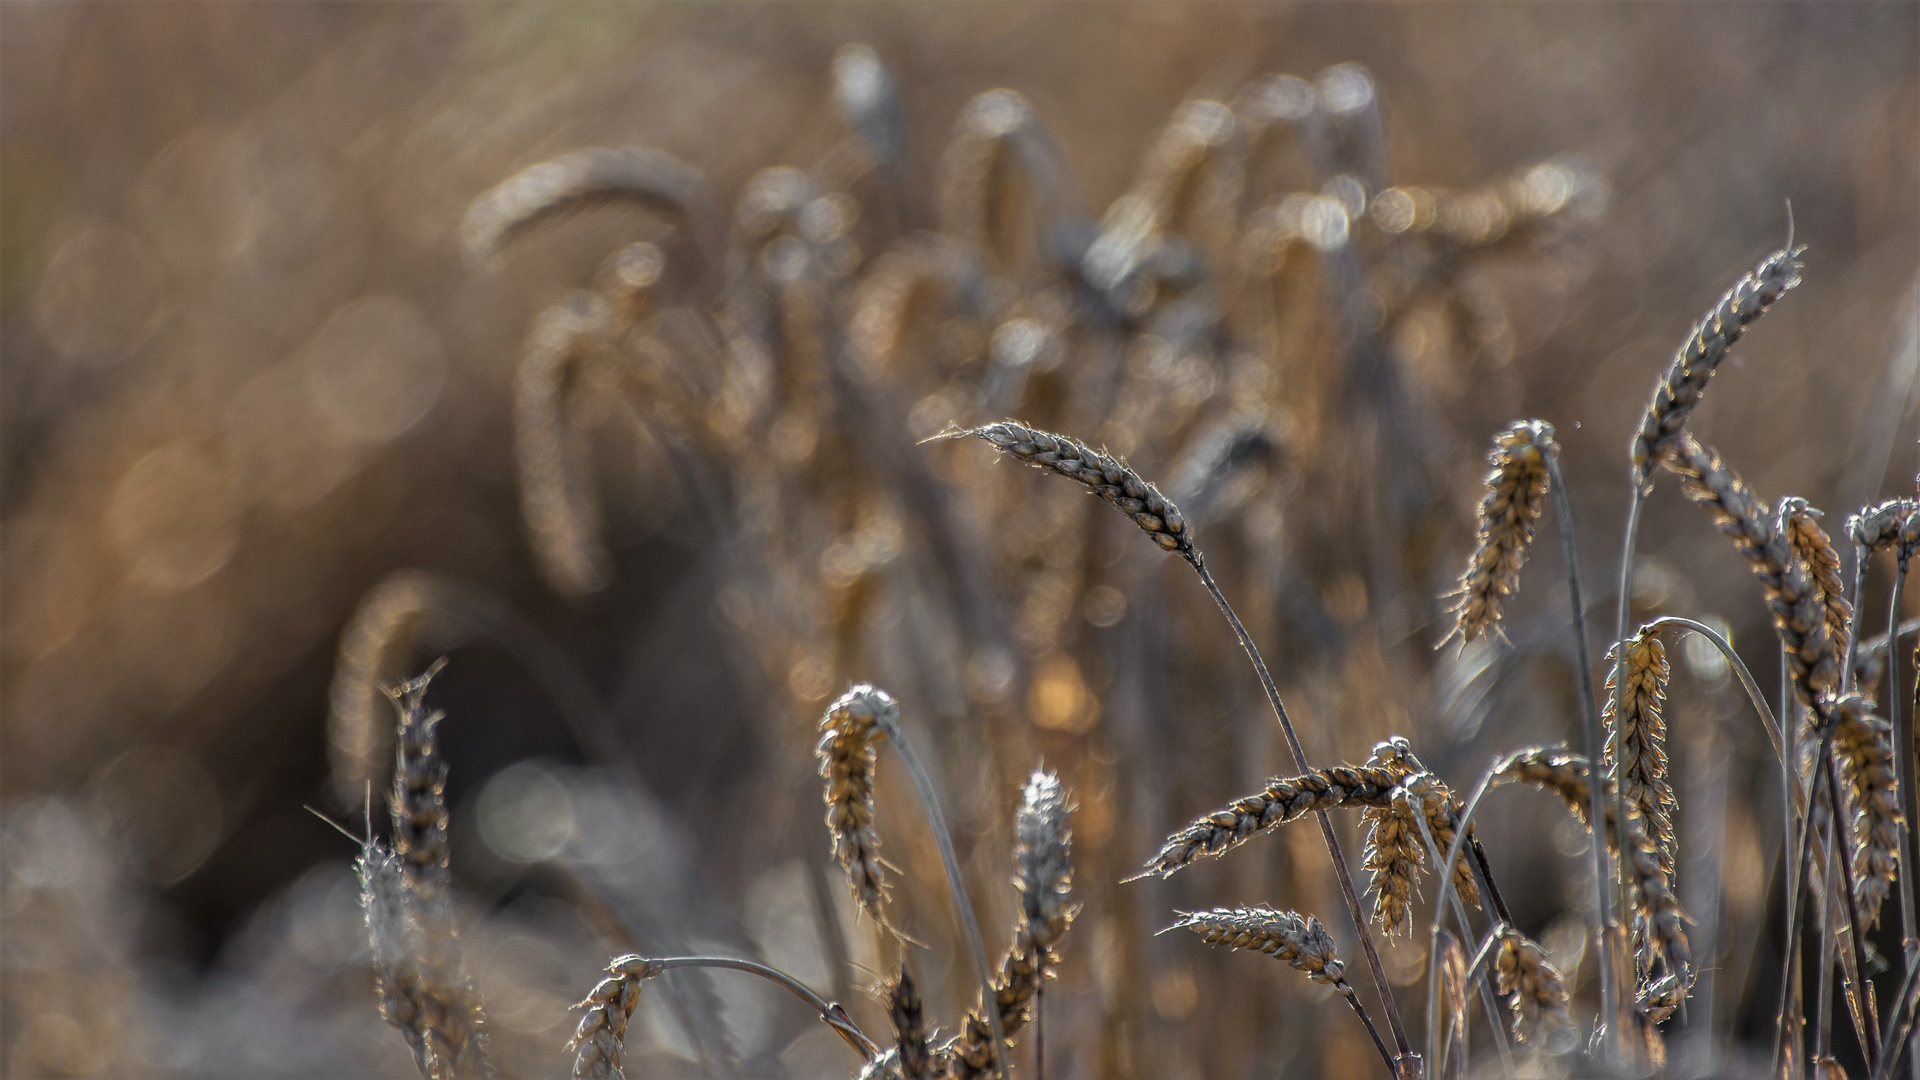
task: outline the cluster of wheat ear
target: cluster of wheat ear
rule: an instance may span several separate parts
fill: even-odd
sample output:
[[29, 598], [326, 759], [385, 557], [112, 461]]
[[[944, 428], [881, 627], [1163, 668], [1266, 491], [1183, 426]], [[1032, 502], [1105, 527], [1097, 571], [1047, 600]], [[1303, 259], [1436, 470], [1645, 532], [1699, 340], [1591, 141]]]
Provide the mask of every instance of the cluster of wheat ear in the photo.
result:
[[[587, 149], [527, 168], [474, 203], [462, 239], [487, 259], [546, 220], [610, 201], [644, 207], [672, 228], [610, 255], [594, 284], [536, 318], [514, 386], [515, 447], [528, 537], [546, 580], [572, 597], [604, 590], [616, 573], [586, 452], [589, 423], [610, 411], [635, 421], [680, 499], [643, 508], [678, 540], [717, 552], [729, 581], [720, 606], [783, 706], [813, 710], [872, 663], [881, 596], [934, 597], [952, 616], [901, 635], [918, 699], [1003, 746], [1024, 746], [1032, 727], [1076, 723], [1038, 707], [1036, 656], [1075, 672], [1068, 620], [1114, 580], [1146, 590], [1138, 560], [1104, 558], [1101, 523], [1029, 498], [958, 450], [965, 440], [1082, 485], [1192, 570], [1254, 669], [1293, 761], [1292, 772], [1172, 833], [1135, 878], [1164, 877], [1288, 823], [1314, 816], [1366, 976], [1350, 981], [1329, 927], [1314, 915], [1257, 904], [1177, 914], [1205, 942], [1274, 955], [1344, 998], [1393, 1078], [1468, 1070], [1474, 996], [1509, 1075], [1520, 1051], [1585, 1054], [1621, 1074], [1662, 1068], [1664, 1024], [1691, 994], [1697, 972], [1676, 890], [1678, 789], [1668, 771], [1664, 630], [1687, 619], [1627, 628], [1636, 525], [1662, 466], [1733, 541], [1760, 580], [1793, 694], [1780, 716], [1752, 696], [1779, 753], [1785, 792], [1788, 938], [1777, 1056], [1790, 1074], [1835, 1068], [1826, 996], [1836, 972], [1867, 1066], [1887, 1077], [1914, 1027], [1916, 950], [1907, 950], [1901, 987], [1880, 987], [1863, 933], [1898, 894], [1904, 935], [1916, 938], [1910, 850], [1911, 740], [1894, 663], [1882, 720], [1858, 623], [1839, 553], [1804, 499], [1765, 504], [1688, 425], [1730, 347], [1801, 278], [1791, 241], [1734, 284], [1677, 351], [1628, 447], [1630, 503], [1616, 628], [1605, 650], [1592, 650], [1556, 429], [1538, 418], [1511, 422], [1495, 436], [1472, 550], [1452, 601], [1450, 641], [1497, 641], [1550, 503], [1563, 555], [1585, 754], [1534, 746], [1502, 756], [1463, 798], [1396, 736], [1358, 765], [1310, 762], [1262, 653], [1203, 555], [1198, 534], [1217, 527], [1269, 581], [1304, 583], [1273, 534], [1233, 533], [1233, 492], [1274, 484], [1281, 442], [1315, 483], [1340, 472], [1322, 446], [1366, 431], [1365, 497], [1330, 511], [1334, 527], [1386, 540], [1362, 560], [1373, 602], [1415, 570], [1412, 541], [1441, 519], [1421, 450], [1428, 401], [1408, 384], [1396, 329], [1438, 308], [1472, 369], [1501, 335], [1502, 312], [1463, 272], [1488, 253], [1559, 235], [1590, 212], [1597, 184], [1576, 166], [1550, 161], [1474, 193], [1389, 184], [1382, 121], [1370, 76], [1356, 66], [1255, 80], [1227, 99], [1187, 101], [1155, 139], [1136, 181], [1099, 221], [1082, 220], [1061, 150], [1023, 97], [995, 89], [966, 106], [943, 153], [938, 231], [915, 231], [921, 206], [904, 182], [904, 113], [891, 76], [870, 48], [849, 46], [833, 64], [844, 138], [816, 169], [766, 168], [747, 181], [730, 218], [698, 170], [651, 148]], [[815, 745], [831, 847], [856, 904], [895, 946], [884, 996], [892, 1045], [788, 975], [746, 958], [618, 956], [580, 1006], [573, 1075], [617, 1077], [644, 982], [679, 967], [749, 971], [793, 991], [859, 1055], [861, 1078], [1008, 1076], [1016, 1036], [1035, 1028], [1035, 1069], [1044, 1075], [1044, 992], [1075, 914], [1068, 795], [1056, 774], [1035, 770], [1024, 784], [1014, 826], [1018, 919], [997, 964], [986, 949], [928, 770], [914, 753], [894, 697], [862, 682], [823, 706]], [[441, 763], [421, 680], [401, 688], [392, 851], [368, 837], [360, 868], [385, 1017], [402, 1031], [426, 1077], [486, 1075], [479, 1001], [462, 971], [450, 912]], [[1516, 924], [1472, 823], [1488, 790], [1511, 783], [1555, 794], [1589, 833], [1596, 1005], [1589, 1040], [1574, 1039], [1570, 981]], [[343, 782], [368, 776], [382, 740], [366, 716], [367, 690], [434, 625], [518, 644], [565, 697], [570, 679], [507, 611], [444, 584], [410, 577], [369, 599], [347, 638], [333, 706]], [[980, 996], [943, 1040], [919, 994], [893, 893], [913, 886], [881, 858], [874, 785], [887, 746], [914, 784], [938, 845]], [[1423, 881], [1430, 882], [1425, 1044], [1421, 1045], [1375, 936], [1417, 935]], [[1902, 571], [1920, 542], [1920, 503], [1902, 500], [1865, 508], [1848, 523], [1858, 562], [1891, 548]], [[1304, 151], [1319, 187], [1259, 201], [1247, 192], [1259, 151], [1284, 132]], [[1805, 893], [1819, 891], [1816, 1044], [1804, 1047], [1800, 958]], [[1339, 344], [1346, 378], [1328, 383], [1299, 364], [1296, 341], [1315, 317]], [[1373, 904], [1365, 910], [1334, 815], [1357, 812]], [[1283, 414], [1272, 388], [1281, 376], [1305, 387]], [[594, 739], [592, 694], [576, 694], [579, 731]], [[1305, 258], [1316, 266], [1318, 308], [1301, 300]], [[1209, 666], [1229, 649], [1186, 643]], [[1164, 490], [1132, 462], [1166, 467]]]

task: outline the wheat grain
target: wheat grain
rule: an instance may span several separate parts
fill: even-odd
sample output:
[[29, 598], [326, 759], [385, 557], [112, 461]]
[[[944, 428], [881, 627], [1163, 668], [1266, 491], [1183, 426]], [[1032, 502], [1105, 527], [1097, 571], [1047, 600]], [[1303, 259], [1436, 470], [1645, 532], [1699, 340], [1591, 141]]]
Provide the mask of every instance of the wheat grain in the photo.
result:
[[1127, 515], [1165, 550], [1176, 553], [1197, 566], [1200, 559], [1186, 520], [1176, 506], [1123, 461], [1089, 448], [1071, 438], [1034, 429], [1012, 420], [967, 430], [952, 430], [942, 435], [947, 438], [975, 437], [1030, 465], [1055, 472], [1090, 487], [1095, 494]]
[[1554, 452], [1552, 426], [1540, 421], [1517, 421], [1497, 436], [1489, 460], [1494, 467], [1485, 480], [1487, 492], [1480, 506], [1476, 547], [1461, 578], [1455, 608], [1456, 623], [1452, 634], [1465, 644], [1498, 627], [1504, 603], [1517, 589], [1519, 573], [1528, 556], [1536, 522], [1545, 510], [1549, 484], [1546, 456]]
[[1746, 328], [1777, 299], [1800, 282], [1800, 253], [1805, 249], [1784, 249], [1767, 256], [1752, 272], [1742, 277], [1705, 316], [1675, 356], [1664, 378], [1657, 386], [1639, 430], [1635, 433], [1630, 450], [1636, 485], [1649, 483], [1653, 467], [1676, 447], [1691, 414], [1716, 369]]
[[1560, 972], [1547, 960], [1544, 950], [1536, 943], [1510, 926], [1503, 925], [1498, 931], [1499, 947], [1495, 960], [1496, 987], [1501, 994], [1509, 996], [1512, 1015], [1512, 1030], [1517, 1040], [1526, 1043], [1546, 1041], [1550, 1032], [1572, 1026], [1568, 1013], [1568, 996]]
[[1758, 498], [1724, 462], [1717, 451], [1682, 433], [1662, 460], [1668, 468], [1681, 476], [1687, 498], [1711, 512], [1720, 530], [1732, 539], [1765, 589], [1777, 636], [1781, 640], [1797, 697], [1818, 715], [1823, 715], [1831, 693], [1838, 684], [1839, 667], [1830, 645], [1826, 608], [1805, 564], [1794, 556], [1788, 538], [1777, 531]]
[[660, 963], [635, 954], [625, 954], [613, 959], [605, 969], [608, 973], [576, 1007], [586, 1009], [566, 1049], [576, 1055], [572, 1075], [575, 1080], [605, 1080], [624, 1077], [622, 1061], [628, 1024], [639, 999], [642, 983], [662, 971]]
[[883, 865], [878, 854], [879, 841], [873, 829], [873, 790], [878, 740], [884, 736], [888, 719], [898, 717], [898, 707], [889, 694], [867, 684], [858, 684], [829, 705], [820, 723], [821, 735], [816, 749], [820, 775], [826, 779], [827, 824], [833, 843], [833, 854], [846, 872], [853, 898], [877, 921], [886, 924], [882, 910], [886, 888]]
[[[1653, 627], [1643, 627], [1638, 634], [1611, 652], [1605, 699], [1619, 704], [1618, 716], [1609, 709], [1605, 758], [1611, 774], [1622, 784], [1631, 807], [1641, 816], [1655, 845], [1661, 869], [1670, 885], [1674, 878], [1676, 840], [1672, 821], [1678, 807], [1668, 775], [1664, 697], [1670, 670], [1664, 647]], [[1626, 682], [1616, 697], [1616, 678], [1623, 671]]]
[[1868, 928], [1877, 925], [1881, 908], [1897, 873], [1904, 820], [1896, 778], [1891, 723], [1874, 713], [1871, 701], [1858, 694], [1849, 694], [1834, 704], [1832, 746], [1851, 809], [1852, 867], [1860, 912]]
[[1818, 592], [1824, 609], [1827, 634], [1837, 665], [1845, 661], [1852, 610], [1840, 572], [1840, 561], [1828, 535], [1818, 523], [1821, 512], [1810, 507], [1804, 499], [1790, 496], [1782, 499], [1776, 511], [1776, 530], [1785, 530], [1792, 552], [1806, 567]]
[[1137, 877], [1159, 874], [1164, 879], [1203, 856], [1218, 856], [1255, 834], [1312, 813], [1347, 806], [1387, 807], [1398, 780], [1387, 768], [1338, 766], [1327, 769], [1315, 769], [1296, 777], [1271, 779], [1266, 788], [1194, 821], [1191, 825], [1170, 836]]

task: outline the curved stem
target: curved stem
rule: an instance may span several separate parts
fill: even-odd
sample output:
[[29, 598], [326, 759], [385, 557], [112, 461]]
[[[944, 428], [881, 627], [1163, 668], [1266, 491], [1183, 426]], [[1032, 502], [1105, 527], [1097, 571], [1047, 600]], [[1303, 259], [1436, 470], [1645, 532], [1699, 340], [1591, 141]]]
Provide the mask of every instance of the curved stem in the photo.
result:
[[676, 968], [717, 968], [737, 970], [757, 975], [782, 987], [811, 1006], [825, 1023], [869, 1062], [880, 1054], [877, 1045], [862, 1033], [842, 1008], [821, 998], [813, 991], [789, 975], [769, 966], [752, 961], [733, 958], [693, 956], [658, 959], [651, 962], [662, 972]]
[[1008, 1080], [1006, 1037], [984, 943], [973, 907], [969, 899], [936, 792], [930, 778], [897, 723], [887, 723], [887, 732], [912, 777], [932, 829], [974, 963], [982, 991], [982, 1010], [986, 1015], [994, 1041], [993, 1058], [999, 1080]]
[[[1464, 825], [1456, 826], [1455, 843], [1449, 848], [1449, 857], [1444, 860], [1431, 833], [1423, 807], [1413, 815], [1434, 865], [1441, 868], [1445, 876], [1441, 880], [1442, 906], [1436, 910], [1432, 921], [1433, 941], [1429, 951], [1428, 1026], [1429, 1058], [1437, 1075], [1443, 1071], [1444, 1061], [1438, 1049], [1437, 995], [1438, 983], [1438, 937], [1445, 909], [1453, 910], [1464, 940], [1472, 940], [1472, 929], [1468, 914], [1452, 882], [1452, 867], [1458, 855], [1460, 838], [1465, 832]], [[1504, 1066], [1509, 1075], [1513, 1075], [1513, 1064], [1490, 993], [1482, 985], [1483, 1005], [1487, 1008], [1489, 1023], [1495, 1033]], [[1468, 1018], [1462, 1016], [1462, 1037], [1461, 1060], [1465, 1061]], [[1471, 970], [1466, 976], [1471, 982]]]
[[[1602, 1014], [1616, 1041], [1623, 1035], [1620, 989], [1614, 985], [1608, 928], [1618, 924], [1615, 910], [1619, 890], [1609, 888], [1613, 878], [1605, 845], [1605, 805], [1602, 767], [1604, 746], [1596, 706], [1572, 515], [1558, 456], [1549, 448], [1543, 455], [1548, 470], [1567, 581], [1575, 643], [1575, 668], [1589, 767], [1589, 794], [1596, 897], [1596, 942], [1598, 946]], [[1622, 606], [1630, 602], [1631, 537], [1637, 528], [1641, 496], [1638, 484], [1629, 523], [1629, 554], [1623, 572]], [[1616, 678], [1616, 695], [1622, 681]], [[1624, 806], [1619, 811], [1624, 823]]]
[[[1412, 1051], [1397, 1005], [1354, 886], [1346, 860], [1327, 813], [1320, 810], [1317, 815], [1348, 910], [1383, 1004], [1388, 1023], [1402, 1058], [1411, 1055]], [[1298, 769], [1303, 772], [1311, 768], [1269, 671], [1255, 644], [1215, 581], [1196, 549], [1189, 561], [1233, 630], [1241, 646], [1252, 662], [1271, 706], [1276, 714]]]
[[[1649, 627], [1677, 626], [1691, 631], [1709, 640], [1721, 653], [1737, 676], [1763, 723], [1763, 728], [1778, 759], [1789, 771], [1783, 775], [1792, 777], [1780, 726], [1751, 672], [1725, 637], [1708, 625], [1691, 619], [1674, 616], [1663, 616], [1648, 623]], [[1787, 785], [1786, 794], [1797, 812], [1805, 813], [1804, 797], [1796, 780]]]

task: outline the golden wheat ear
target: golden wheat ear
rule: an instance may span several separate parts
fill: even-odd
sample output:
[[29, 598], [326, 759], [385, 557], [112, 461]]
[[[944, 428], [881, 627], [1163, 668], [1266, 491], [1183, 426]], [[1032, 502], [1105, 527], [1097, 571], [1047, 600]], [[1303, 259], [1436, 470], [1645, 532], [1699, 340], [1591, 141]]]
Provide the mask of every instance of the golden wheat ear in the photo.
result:
[[1456, 621], [1450, 637], [1464, 644], [1498, 628], [1507, 601], [1518, 589], [1520, 572], [1532, 549], [1535, 525], [1545, 511], [1550, 486], [1548, 456], [1555, 452], [1552, 426], [1540, 420], [1517, 421], [1497, 435], [1489, 458], [1492, 468], [1485, 479], [1486, 493], [1479, 508], [1476, 546], [1460, 578], [1454, 610]]

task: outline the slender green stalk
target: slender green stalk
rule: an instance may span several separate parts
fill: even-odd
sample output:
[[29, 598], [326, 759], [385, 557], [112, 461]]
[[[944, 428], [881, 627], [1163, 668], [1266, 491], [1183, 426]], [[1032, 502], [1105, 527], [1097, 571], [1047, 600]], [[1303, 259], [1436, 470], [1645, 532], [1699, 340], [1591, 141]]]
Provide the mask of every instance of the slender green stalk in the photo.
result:
[[[1544, 456], [1548, 468], [1567, 579], [1575, 644], [1575, 669], [1588, 762], [1592, 856], [1596, 893], [1596, 946], [1598, 950], [1602, 1014], [1612, 1034], [1603, 1053], [1612, 1056], [1611, 1046], [1623, 1035], [1624, 1008], [1620, 988], [1614, 985], [1608, 928], [1622, 924], [1615, 909], [1620, 902], [1619, 889], [1609, 889], [1614, 877], [1606, 851], [1604, 778], [1602, 768], [1604, 745], [1596, 705], [1572, 514], [1557, 453], [1548, 448]], [[1630, 515], [1629, 536], [1637, 529], [1640, 495], [1636, 494], [1634, 507]], [[1622, 604], [1627, 603], [1630, 592], [1630, 568], [1623, 571]], [[1626, 821], [1624, 798], [1616, 784], [1619, 820]], [[1616, 694], [1625, 681], [1616, 677]], [[1620, 639], [1626, 637], [1622, 619]], [[1631, 542], [1626, 566], [1631, 565]]]
[[869, 1062], [880, 1054], [877, 1045], [863, 1033], [841, 1006], [826, 1001], [799, 981], [779, 970], [753, 961], [733, 958], [693, 956], [668, 958], [652, 961], [662, 972], [678, 968], [716, 968], [736, 970], [757, 975], [782, 987], [811, 1006], [825, 1023]]
[[1008, 1080], [1006, 1038], [992, 981], [992, 972], [974, 910], [966, 890], [937, 795], [930, 778], [897, 722], [884, 716], [881, 722], [912, 777], [932, 829], [974, 963], [983, 994], [982, 1003], [994, 1040], [993, 1054], [998, 1080]]
[[[1361, 907], [1345, 857], [1327, 814], [1320, 810], [1317, 814], [1325, 842], [1330, 852], [1342, 893], [1375, 982], [1391, 1032], [1403, 1062], [1413, 1052], [1398, 1007], [1370, 931], [1367, 917]], [[1188, 560], [1230, 625], [1241, 645], [1253, 664], [1270, 704], [1277, 716], [1298, 769], [1304, 771], [1312, 767], [1299, 740], [1265, 662], [1244, 626], [1221, 591], [1196, 550]]]

